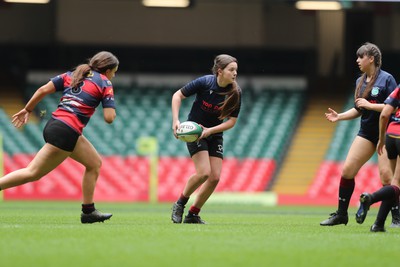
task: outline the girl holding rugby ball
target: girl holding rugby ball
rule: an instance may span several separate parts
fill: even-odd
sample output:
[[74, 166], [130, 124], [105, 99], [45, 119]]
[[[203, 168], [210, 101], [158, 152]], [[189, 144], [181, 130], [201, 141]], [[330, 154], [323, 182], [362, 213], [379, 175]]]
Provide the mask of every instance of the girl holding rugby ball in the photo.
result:
[[173, 205], [171, 218], [174, 223], [181, 223], [185, 207], [191, 195], [200, 187], [197, 196], [184, 219], [183, 223], [190, 223], [205, 224], [198, 214], [205, 203], [214, 191], [219, 181], [222, 167], [223, 153], [223, 132], [233, 127], [236, 123], [240, 111], [241, 101], [241, 90], [236, 81], [238, 66], [237, 59], [229, 55], [221, 54], [214, 59], [214, 64], [212, 68], [212, 74], [200, 77], [190, 82], [174, 93], [172, 99], [172, 130], [177, 139], [177, 130], [180, 125], [179, 116], [179, 112], [182, 101], [188, 97], [196, 95], [195, 99], [188, 117], [188, 121], [193, 121], [201, 125], [203, 129], [202, 133], [199, 139], [195, 142], [187, 143], [187, 148], [195, 166], [196, 172], [190, 176], [179, 198]]

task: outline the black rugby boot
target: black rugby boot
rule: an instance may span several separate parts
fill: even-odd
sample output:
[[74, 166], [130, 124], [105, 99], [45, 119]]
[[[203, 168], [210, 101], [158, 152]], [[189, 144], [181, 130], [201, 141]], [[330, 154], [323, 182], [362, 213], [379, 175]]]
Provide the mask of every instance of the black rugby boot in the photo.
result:
[[331, 226], [338, 225], [342, 224], [347, 225], [348, 221], [348, 215], [343, 215], [339, 214], [337, 211], [333, 213], [331, 213], [329, 218], [325, 220], [320, 223], [321, 226]]
[[206, 224], [206, 222], [199, 217], [201, 216], [194, 214], [188, 214], [185, 218], [183, 222], [183, 223], [192, 224]]
[[96, 210], [95, 210], [92, 212], [87, 214], [83, 213], [81, 215], [81, 223], [88, 223], [103, 222], [106, 220], [110, 219], [112, 216], [112, 214], [108, 213], [101, 213], [100, 211]]
[[372, 232], [386, 232], [385, 228], [383, 227], [385, 226], [380, 226], [374, 223], [371, 227], [370, 230]]
[[173, 205], [172, 209], [171, 220], [175, 223], [182, 223], [182, 218], [185, 206], [180, 204], [176, 202]]
[[361, 193], [359, 201], [360, 201], [360, 205], [359, 208], [356, 213], [356, 219], [357, 223], [361, 224], [364, 222], [368, 212], [371, 205], [371, 195], [368, 193]]

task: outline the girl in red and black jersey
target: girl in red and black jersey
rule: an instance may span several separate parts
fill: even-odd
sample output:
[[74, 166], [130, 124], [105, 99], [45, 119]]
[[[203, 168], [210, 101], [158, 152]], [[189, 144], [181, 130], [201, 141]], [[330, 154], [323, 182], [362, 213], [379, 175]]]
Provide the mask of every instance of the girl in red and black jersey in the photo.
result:
[[17, 170], [6, 175], [0, 179], [0, 190], [2, 190], [38, 180], [54, 169], [69, 157], [84, 165], [86, 169], [83, 178], [82, 185], [83, 199], [81, 219], [82, 223], [102, 222], [110, 218], [113, 214], [104, 214], [95, 209], [93, 198], [95, 188], [101, 165], [101, 157], [90, 142], [82, 133], [83, 129], [93, 114], [97, 106], [102, 103], [104, 119], [107, 123], [112, 123], [116, 117], [113, 88], [110, 80], [114, 77], [119, 65], [118, 59], [111, 52], [103, 51], [93, 56], [88, 63], [77, 66], [73, 72], [69, 72], [56, 76], [37, 90], [22, 110], [12, 116], [12, 122], [17, 129], [27, 123], [30, 114], [38, 103], [47, 95], [60, 90], [63, 94], [57, 109], [52, 113], [52, 117], [47, 123], [43, 131], [45, 144], [26, 168]]
[[212, 70], [213, 74], [204, 76], [194, 80], [175, 92], [172, 98], [172, 129], [175, 136], [180, 124], [179, 117], [179, 110], [181, 105], [181, 101], [192, 95], [196, 95], [190, 112], [187, 119], [198, 123], [202, 126], [203, 132], [198, 141], [187, 144], [188, 150], [195, 165], [196, 173], [190, 176], [179, 199], [174, 203], [171, 218], [174, 223], [181, 223], [185, 206], [188, 201], [191, 194], [201, 186], [195, 200], [183, 222], [205, 224], [198, 214], [205, 203], [214, 191], [219, 181], [222, 166], [223, 152], [223, 132], [233, 127], [236, 123], [240, 111], [241, 99], [241, 90], [236, 81], [238, 65], [236, 58], [226, 54], [222, 54], [215, 58]]

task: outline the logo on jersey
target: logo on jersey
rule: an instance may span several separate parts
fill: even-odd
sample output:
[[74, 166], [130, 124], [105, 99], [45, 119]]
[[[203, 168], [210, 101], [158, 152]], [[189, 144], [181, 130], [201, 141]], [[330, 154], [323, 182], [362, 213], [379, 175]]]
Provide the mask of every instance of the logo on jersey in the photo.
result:
[[209, 92], [210, 96], [213, 92], [213, 90], [210, 90]]
[[212, 103], [209, 103], [203, 100], [202, 103], [201, 109], [207, 112], [215, 113], [219, 113], [221, 109], [222, 108], [217, 105], [213, 105]]
[[71, 92], [73, 95], [77, 95], [81, 93], [82, 91], [82, 87], [84, 86], [84, 82], [82, 82], [82, 83], [77, 86], [78, 87], [71, 88]]
[[378, 96], [379, 92], [379, 87], [373, 87], [371, 91], [371, 96], [375, 97]]

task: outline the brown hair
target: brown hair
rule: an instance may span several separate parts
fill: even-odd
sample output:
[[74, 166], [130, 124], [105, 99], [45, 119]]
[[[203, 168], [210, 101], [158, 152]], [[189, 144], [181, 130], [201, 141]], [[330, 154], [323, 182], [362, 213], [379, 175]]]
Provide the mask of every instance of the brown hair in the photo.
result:
[[[219, 117], [222, 120], [228, 117], [234, 110], [238, 108], [240, 99], [240, 95], [238, 86], [236, 82], [234, 82], [228, 86], [228, 91], [220, 94], [225, 95], [225, 99], [222, 103], [221, 109], [221, 113]], [[237, 59], [229, 55], [225, 54], [217, 55], [214, 60], [214, 64], [212, 68], [212, 72], [214, 75], [218, 75], [218, 69], [225, 69], [227, 65], [233, 62], [238, 63]]]
[[116, 56], [109, 52], [105, 51], [101, 51], [93, 56], [89, 61], [88, 63], [82, 64], [76, 67], [72, 75], [71, 87], [75, 87], [79, 85], [90, 72], [92, 70], [96, 71], [103, 74], [108, 70], [116, 67], [119, 65], [119, 61]]
[[367, 42], [366, 42], [357, 50], [356, 55], [361, 58], [365, 56], [372, 57], [374, 57], [375, 71], [373, 75], [372, 74], [372, 78], [368, 83], [363, 93], [361, 95], [361, 88], [363, 84], [367, 77], [367, 74], [365, 73], [364, 72], [360, 79], [358, 84], [356, 86], [355, 95], [355, 99], [362, 97], [363, 98], [367, 98], [377, 78], [382, 65], [382, 55], [380, 49], [374, 44]]

